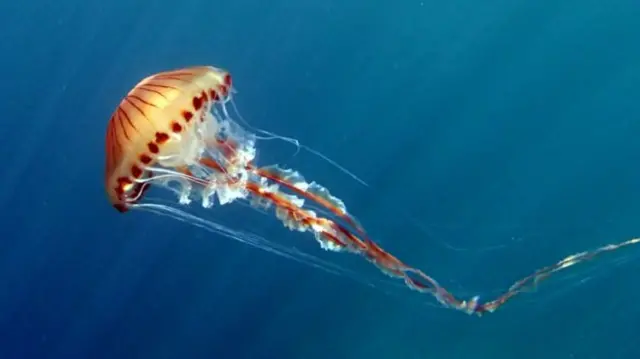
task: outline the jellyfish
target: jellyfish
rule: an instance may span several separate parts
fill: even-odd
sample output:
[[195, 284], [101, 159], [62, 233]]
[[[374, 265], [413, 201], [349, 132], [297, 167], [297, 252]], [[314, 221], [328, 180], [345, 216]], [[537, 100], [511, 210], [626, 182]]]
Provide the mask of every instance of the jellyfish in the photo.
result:
[[[137, 209], [163, 214], [212, 230], [220, 234], [266, 250], [297, 259], [301, 257], [283, 246], [240, 229], [233, 229], [185, 211], [183, 207], [198, 206], [205, 208], [241, 203], [258, 210], [271, 212], [288, 230], [310, 233], [323, 250], [357, 255], [370, 262], [386, 275], [404, 282], [409, 289], [431, 295], [443, 306], [471, 314], [481, 315], [495, 310], [517, 294], [545, 279], [552, 274], [593, 258], [600, 254], [639, 243], [638, 238], [569, 256], [516, 282], [503, 294], [492, 300], [481, 303], [478, 296], [461, 300], [420, 269], [408, 265], [373, 241], [360, 223], [347, 209], [345, 203], [320, 184], [307, 180], [297, 171], [277, 165], [261, 165], [256, 163], [257, 145], [261, 130], [257, 131], [230, 114], [229, 107], [233, 105], [234, 90], [230, 73], [214, 66], [195, 66], [155, 74], [142, 79], [122, 100], [111, 116], [107, 126], [105, 184], [108, 198], [113, 207], [122, 213]], [[147, 200], [145, 195], [151, 187], [163, 188], [174, 194], [175, 200]]]

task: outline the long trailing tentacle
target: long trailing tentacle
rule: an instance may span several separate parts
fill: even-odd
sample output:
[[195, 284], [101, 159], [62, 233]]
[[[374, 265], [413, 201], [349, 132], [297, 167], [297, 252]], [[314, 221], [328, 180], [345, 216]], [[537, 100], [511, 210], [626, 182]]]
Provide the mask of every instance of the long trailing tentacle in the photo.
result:
[[[592, 259], [604, 253], [640, 243], [640, 238], [632, 239], [621, 243], [608, 245], [589, 251], [571, 255], [552, 265], [540, 269], [514, 283], [509, 289], [492, 301], [480, 302], [478, 296], [467, 299], [460, 299], [424, 272], [403, 262], [370, 239], [362, 225], [350, 214], [342, 201], [333, 195], [324, 187], [314, 182], [307, 182], [298, 172], [277, 166], [260, 167], [254, 164], [255, 150], [254, 144], [255, 136], [245, 131], [226, 116], [222, 120], [206, 112], [202, 120], [206, 123], [211, 122], [213, 132], [204, 133], [202, 138], [207, 150], [198, 158], [197, 162], [179, 170], [189, 179], [185, 185], [196, 184], [203, 187], [201, 193], [203, 206], [208, 207], [213, 204], [212, 199], [215, 194], [220, 204], [231, 203], [238, 199], [248, 199], [252, 206], [264, 210], [272, 207], [276, 216], [288, 229], [303, 232], [311, 232], [324, 250], [348, 252], [359, 255], [367, 260], [388, 276], [400, 279], [411, 289], [431, 295], [444, 306], [470, 314], [480, 315], [493, 312], [520, 293], [542, 281], [555, 273]], [[324, 211], [314, 211], [305, 201], [311, 202]], [[181, 191], [181, 202], [189, 200]]]
[[[603, 246], [594, 250], [571, 255], [552, 265], [539, 269], [530, 275], [518, 280], [505, 292], [493, 300], [481, 303], [478, 296], [468, 299], [459, 299], [430, 276], [419, 269], [409, 266], [368, 238], [365, 230], [348, 212], [342, 201], [332, 195], [323, 187], [315, 183], [309, 183], [297, 172], [275, 166], [257, 168], [249, 163], [245, 169], [253, 174], [253, 180], [238, 182], [253, 196], [253, 203], [259, 207], [267, 207], [273, 205], [277, 216], [287, 228], [303, 232], [307, 231], [312, 233], [323, 249], [334, 251], [345, 251], [360, 255], [372, 263], [389, 276], [402, 279], [408, 287], [419, 292], [430, 294], [443, 305], [470, 314], [480, 315], [493, 312], [519, 293], [524, 292], [528, 287], [536, 285], [555, 273], [592, 259], [604, 253], [640, 243], [640, 238], [631, 239], [621, 243]], [[307, 209], [304, 204], [305, 199], [314, 202], [345, 223], [345, 226], [330, 218], [318, 215], [315, 211]], [[225, 171], [224, 166], [211, 159], [203, 158], [202, 164], [221, 173]], [[227, 152], [233, 163], [233, 144], [223, 143], [224, 147], [232, 150]], [[230, 183], [236, 180], [229, 179]]]

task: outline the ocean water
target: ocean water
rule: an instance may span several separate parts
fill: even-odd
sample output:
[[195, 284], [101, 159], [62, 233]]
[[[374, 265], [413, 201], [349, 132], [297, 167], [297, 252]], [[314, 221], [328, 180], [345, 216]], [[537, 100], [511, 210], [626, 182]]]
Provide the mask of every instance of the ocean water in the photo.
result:
[[318, 157], [284, 143], [261, 143], [259, 161], [292, 166], [341, 197], [374, 239], [402, 259], [432, 275], [458, 296], [492, 299], [518, 279], [569, 254], [640, 236], [640, 189], [640, 6], [637, 1], [546, 1], [311, 0], [159, 1], [33, 0], [0, 2], [0, 64], [4, 70], [0, 87], [0, 153], [3, 159], [0, 187], [0, 359], [101, 358], [395, 359], [400, 358], [638, 358], [637, 326], [640, 321], [639, 248], [621, 250], [553, 277], [530, 293], [520, 295], [493, 314], [479, 318], [441, 307], [430, 297], [387, 283], [384, 276], [355, 256], [322, 252], [308, 234], [287, 232], [276, 220], [237, 206], [216, 207], [202, 215], [236, 229], [255, 232], [273, 242], [297, 248], [355, 272], [355, 278], [336, 275], [259, 250], [191, 225], [144, 212], [118, 213], [108, 204], [104, 188], [105, 132], [108, 119], [122, 97], [140, 79], [155, 72], [202, 64], [227, 68], [233, 76], [238, 109], [252, 125], [295, 138], [340, 163], [368, 183], [367, 188]]

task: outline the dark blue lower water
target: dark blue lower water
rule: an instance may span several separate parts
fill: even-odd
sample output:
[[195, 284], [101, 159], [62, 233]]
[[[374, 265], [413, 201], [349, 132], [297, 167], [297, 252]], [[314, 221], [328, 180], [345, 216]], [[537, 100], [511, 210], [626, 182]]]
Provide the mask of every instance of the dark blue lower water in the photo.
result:
[[[400, 358], [638, 358], [638, 247], [607, 255], [548, 280], [535, 291], [513, 300], [494, 314], [479, 318], [439, 307], [432, 298], [383, 283], [384, 277], [356, 256], [323, 253], [308, 234], [290, 233], [273, 220], [243, 207], [228, 206], [212, 209], [207, 218], [302, 250], [357, 272], [356, 279], [333, 275], [233, 241], [187, 224], [142, 212], [119, 214], [109, 206], [104, 190], [104, 141], [107, 121], [120, 100], [139, 79], [158, 71], [203, 64], [227, 68], [233, 76], [239, 110], [251, 124], [297, 139], [333, 159], [368, 182], [368, 189], [316, 156], [282, 143], [264, 143], [258, 161], [293, 166], [343, 199], [376, 240], [405, 261], [428, 272], [458, 296], [491, 299], [520, 278], [571, 253], [640, 235], [640, 120], [640, 5], [633, 0], [548, 2], [402, 0], [398, 2], [338, 0], [138, 1], [41, 1], [0, 3], [0, 63], [4, 72], [0, 84], [0, 151], [3, 161], [0, 184], [0, 359], [91, 358], [247, 358], [251, 359]], [[373, 289], [361, 281], [379, 283]]]

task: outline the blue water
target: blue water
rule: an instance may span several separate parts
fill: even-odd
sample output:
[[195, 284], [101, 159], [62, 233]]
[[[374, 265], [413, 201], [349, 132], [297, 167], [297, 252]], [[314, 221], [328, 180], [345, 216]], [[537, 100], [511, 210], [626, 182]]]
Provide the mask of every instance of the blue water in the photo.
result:
[[[326, 273], [181, 223], [142, 212], [119, 214], [109, 206], [103, 187], [105, 129], [108, 119], [123, 95], [141, 78], [155, 72], [204, 63], [227, 68], [233, 75], [240, 112], [254, 125], [291, 136], [333, 158], [369, 183], [367, 189], [321, 159], [280, 143], [260, 152], [260, 162], [284, 162], [323, 184], [343, 199], [376, 240], [405, 260], [427, 271], [457, 295], [490, 299], [520, 277], [569, 254], [640, 235], [640, 65], [640, 6], [637, 1], [419, 1], [308, 0], [162, 1], [33, 0], [0, 2], [0, 94], [2, 175], [0, 179], [0, 359], [55, 358], [246, 358], [257, 359], [374, 358], [638, 358], [639, 289], [637, 282], [639, 247], [615, 253], [550, 280], [533, 292], [513, 300], [493, 315], [477, 318], [434, 306], [434, 299], [399, 288], [371, 288], [354, 279]], [[274, 220], [253, 215], [246, 207], [213, 209], [208, 219], [256, 232], [275, 242], [305, 246], [303, 250], [359, 272], [359, 279], [381, 281], [385, 278], [353, 256], [321, 253], [309, 235], [289, 233]]]

